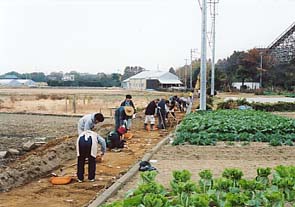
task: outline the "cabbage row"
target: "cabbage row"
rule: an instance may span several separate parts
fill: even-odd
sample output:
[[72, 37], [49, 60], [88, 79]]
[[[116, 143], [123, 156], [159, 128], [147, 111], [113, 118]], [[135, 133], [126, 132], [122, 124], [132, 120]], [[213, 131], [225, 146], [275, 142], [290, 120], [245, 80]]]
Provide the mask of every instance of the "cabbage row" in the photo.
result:
[[293, 146], [295, 139], [295, 119], [292, 119], [275, 115], [265, 112], [250, 110], [219, 110], [215, 111], [197, 112], [187, 115], [176, 130], [176, 138], [172, 144], [177, 145], [186, 143], [194, 145], [215, 145], [217, 141], [234, 141], [257, 142], [269, 142], [272, 146], [287, 145]]
[[153, 171], [145, 172], [141, 174], [142, 181], [136, 189], [129, 191], [126, 195], [125, 199], [108, 204], [102, 207], [209, 207], [242, 207], [246, 206], [251, 207], [283, 207], [286, 203], [295, 205], [295, 166], [277, 166], [271, 179], [271, 168], [257, 168], [257, 175], [255, 179], [243, 179], [243, 171], [233, 168], [225, 169], [221, 178], [213, 178], [211, 170], [204, 170], [199, 173], [200, 178], [198, 182], [191, 181], [191, 172], [185, 170], [173, 172], [173, 178], [170, 182], [170, 188], [166, 189], [154, 180], [157, 172]]

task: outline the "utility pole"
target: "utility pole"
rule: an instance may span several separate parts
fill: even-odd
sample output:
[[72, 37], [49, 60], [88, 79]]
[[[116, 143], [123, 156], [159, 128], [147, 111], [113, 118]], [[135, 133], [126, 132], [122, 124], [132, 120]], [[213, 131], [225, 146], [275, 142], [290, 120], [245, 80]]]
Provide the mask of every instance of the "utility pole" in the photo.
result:
[[192, 78], [193, 64], [193, 53], [197, 51], [197, 49], [191, 49], [190, 52], [191, 63], [190, 68], [190, 89], [193, 89], [192, 82]]
[[219, 2], [219, 0], [211, 0], [209, 1], [212, 20], [212, 60], [211, 67], [212, 65], [211, 72], [211, 96], [213, 96], [215, 95], [214, 91], [215, 93], [215, 34], [216, 34], [215, 30], [216, 14], [217, 16], [216, 9], [216, 4], [220, 3]]
[[201, 73], [200, 77], [201, 81], [200, 94], [200, 110], [206, 110], [206, 62], [207, 60], [206, 55], [207, 33], [207, 0], [202, 0], [202, 25], [201, 44]]
[[263, 68], [262, 70], [263, 64], [263, 60], [262, 56], [263, 58], [263, 54], [264, 53], [260, 52], [260, 88], [262, 88], [262, 76]]
[[187, 65], [188, 59], [184, 59], [185, 61], [184, 74], [185, 89], [186, 87], [187, 89]]

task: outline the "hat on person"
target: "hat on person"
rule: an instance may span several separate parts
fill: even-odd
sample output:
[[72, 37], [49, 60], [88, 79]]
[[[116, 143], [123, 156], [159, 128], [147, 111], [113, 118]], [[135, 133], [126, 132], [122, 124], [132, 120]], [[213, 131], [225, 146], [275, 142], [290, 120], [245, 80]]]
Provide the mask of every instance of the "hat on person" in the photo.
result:
[[126, 129], [125, 127], [121, 126], [117, 129], [117, 132], [121, 134], [125, 134], [127, 130]]
[[132, 116], [134, 113], [134, 108], [131, 106], [125, 106], [124, 109], [126, 115], [128, 116]]

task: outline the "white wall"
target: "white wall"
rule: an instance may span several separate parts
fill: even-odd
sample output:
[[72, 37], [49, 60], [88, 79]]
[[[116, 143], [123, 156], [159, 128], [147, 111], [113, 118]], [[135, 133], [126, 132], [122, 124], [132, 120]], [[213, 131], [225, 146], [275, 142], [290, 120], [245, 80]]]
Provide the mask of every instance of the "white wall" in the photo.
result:
[[[248, 87], [246, 88], [253, 89], [259, 89], [260, 87], [260, 83], [258, 82], [244, 82], [244, 86], [245, 85]], [[240, 89], [242, 85], [242, 82], [234, 82], [233, 81], [232, 86], [238, 89]]]

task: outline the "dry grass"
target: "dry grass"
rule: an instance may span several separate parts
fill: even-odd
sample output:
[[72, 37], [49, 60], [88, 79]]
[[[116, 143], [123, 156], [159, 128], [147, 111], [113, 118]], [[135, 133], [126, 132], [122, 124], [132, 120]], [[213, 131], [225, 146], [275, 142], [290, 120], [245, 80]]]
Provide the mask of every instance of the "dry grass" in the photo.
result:
[[155, 98], [167, 98], [174, 94], [168, 93], [152, 91], [129, 91], [121, 89], [85, 89], [81, 88], [75, 89], [35, 89], [37, 88], [31, 89], [14, 89], [0, 88], [0, 99], [3, 100], [0, 111], [11, 112], [24, 112], [39, 113], [62, 114], [74, 114], [74, 108], [76, 108], [75, 114], [84, 114], [96, 112], [100, 112], [108, 116], [113, 115], [114, 110], [118, 107], [125, 98], [125, 94], [131, 94], [136, 108], [141, 109], [145, 108], [148, 103]]

